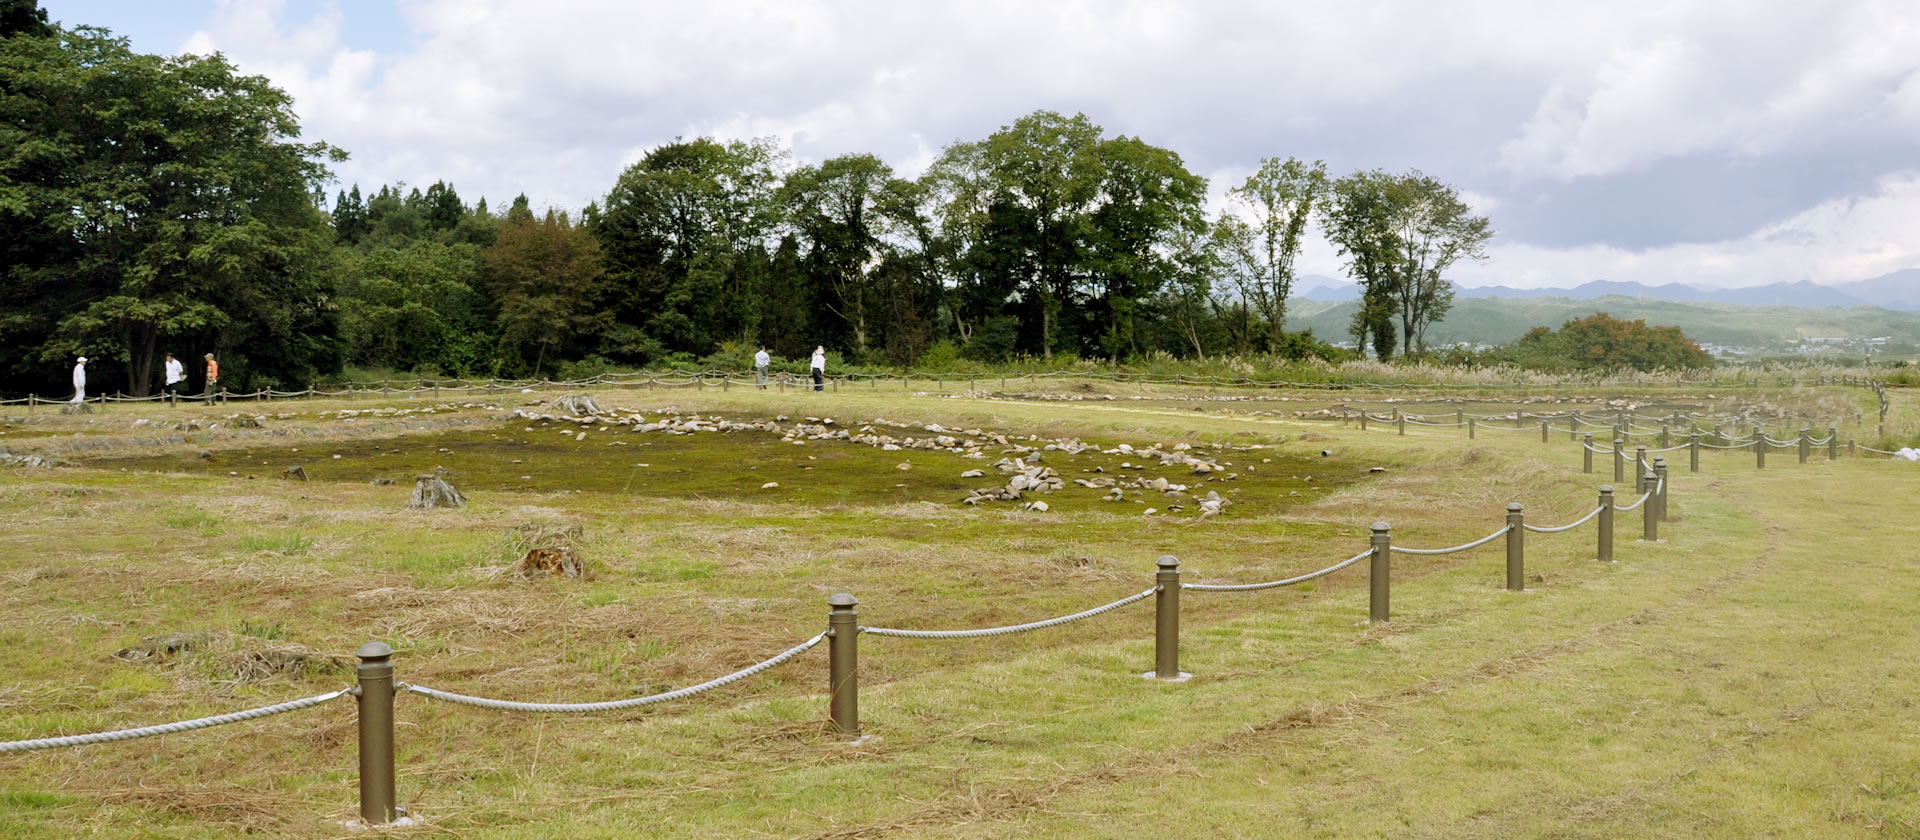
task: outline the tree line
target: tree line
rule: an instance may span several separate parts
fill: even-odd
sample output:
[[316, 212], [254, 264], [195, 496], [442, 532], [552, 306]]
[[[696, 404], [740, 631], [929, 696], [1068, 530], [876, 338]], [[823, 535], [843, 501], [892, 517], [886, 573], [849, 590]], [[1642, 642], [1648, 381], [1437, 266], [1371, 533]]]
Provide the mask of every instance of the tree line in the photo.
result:
[[1296, 261], [1309, 234], [1322, 229], [1364, 291], [1349, 333], [1359, 350], [1382, 359], [1425, 352], [1424, 330], [1446, 314], [1454, 293], [1444, 274], [1462, 260], [1482, 260], [1493, 230], [1448, 184], [1419, 172], [1363, 171], [1333, 177], [1323, 163], [1274, 157], [1227, 191], [1228, 208], [1208, 214], [1208, 184], [1172, 150], [1105, 130], [1085, 116], [1036, 110], [982, 138], [949, 144], [925, 172], [910, 178], [870, 153], [800, 163], [772, 140], [682, 139], [656, 147], [616, 177], [603, 198], [575, 211], [534, 210], [523, 194], [500, 211], [463, 199], [452, 184], [332, 187], [330, 170], [346, 153], [324, 143], [303, 143], [290, 98], [261, 77], [242, 75], [221, 56], [143, 56], [103, 29], [50, 26], [31, 0], [0, 2], [0, 245], [8, 260], [0, 286], [0, 371], [9, 390], [52, 392], [74, 355], [88, 355], [109, 385], [140, 396], [156, 388], [160, 353], [218, 353], [233, 387], [298, 387], [353, 366], [469, 376], [569, 376], [610, 368], [715, 359], [743, 361], [756, 344], [795, 358], [824, 343], [844, 362], [903, 366], [925, 358], [1206, 358], [1224, 355], [1341, 356], [1322, 339], [1285, 329]]

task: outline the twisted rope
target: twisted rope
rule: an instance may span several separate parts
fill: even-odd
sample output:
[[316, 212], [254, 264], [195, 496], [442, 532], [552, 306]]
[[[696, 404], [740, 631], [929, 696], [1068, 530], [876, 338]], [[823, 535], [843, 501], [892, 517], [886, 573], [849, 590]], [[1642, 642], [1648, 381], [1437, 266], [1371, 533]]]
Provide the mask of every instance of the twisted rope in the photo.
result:
[[1506, 526], [1481, 539], [1458, 546], [1441, 549], [1417, 549], [1394, 546], [1392, 550], [1396, 552], [1417, 555], [1441, 555], [1465, 551], [1485, 544], [1506, 534], [1511, 530], [1511, 526]]
[[1653, 491], [1647, 491], [1640, 499], [1633, 503], [1628, 505], [1615, 507], [1617, 511], [1630, 511], [1638, 508], [1644, 504], [1653, 495]]
[[1024, 624], [981, 629], [959, 630], [920, 630], [874, 627], [862, 627], [863, 632], [879, 636], [930, 639], [976, 638], [1011, 634], [1053, 627], [1105, 613], [1138, 602], [1159, 592], [1158, 586], [1105, 605], [1070, 615]]
[[1372, 547], [1344, 561], [1320, 570], [1291, 578], [1263, 583], [1245, 584], [1198, 584], [1182, 583], [1182, 589], [1202, 591], [1252, 591], [1283, 587], [1308, 581], [1331, 574], [1349, 566], [1373, 553]]
[[328, 702], [351, 692], [351, 687], [320, 695], [244, 711], [160, 725], [80, 735], [18, 741], [0, 742], [0, 754], [132, 740], [147, 737], [177, 733], [247, 721], [312, 707]]
[[733, 683], [787, 662], [817, 645], [827, 634], [822, 633], [776, 656], [714, 680], [681, 689], [627, 700], [571, 704], [518, 702], [462, 695], [405, 683], [396, 684], [396, 689], [407, 691], [433, 699], [491, 710], [536, 713], [587, 713], [628, 709], [683, 699]]
[[1537, 533], [1558, 533], [1572, 530], [1584, 524], [1592, 519], [1605, 509], [1604, 506], [1599, 506], [1580, 519], [1567, 525], [1556, 527], [1541, 527], [1522, 523], [1525, 530]]

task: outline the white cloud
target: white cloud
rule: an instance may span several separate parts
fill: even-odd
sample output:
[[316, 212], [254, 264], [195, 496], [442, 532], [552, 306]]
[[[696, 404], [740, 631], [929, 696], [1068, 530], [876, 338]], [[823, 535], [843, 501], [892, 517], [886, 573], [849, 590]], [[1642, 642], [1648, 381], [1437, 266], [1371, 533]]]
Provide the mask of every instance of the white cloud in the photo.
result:
[[[574, 207], [605, 194], [622, 167], [674, 136], [779, 137], [801, 161], [871, 151], [905, 174], [919, 173], [949, 141], [978, 138], [1036, 108], [1085, 112], [1108, 129], [1171, 147], [1212, 180], [1211, 204], [1265, 155], [1327, 158], [1342, 167], [1418, 168], [1460, 186], [1472, 207], [1495, 216], [1556, 210], [1556, 185], [1574, 179], [1605, 179], [1692, 155], [1757, 160], [1875, 140], [1907, 148], [1920, 120], [1920, 9], [1903, 0], [1852, 0], [1830, 3], [1646, 0], [1600, 4], [1553, 4], [1498, 0], [1429, 3], [1365, 0], [1336, 5], [1215, 0], [1176, 4], [1139, 0], [933, 4], [853, 0], [715, 0], [691, 5], [610, 0], [422, 0], [402, 6], [414, 40], [404, 51], [377, 53], [349, 48], [353, 5], [330, 6], [309, 20], [289, 20], [283, 0], [225, 0], [187, 49], [224, 51], [246, 71], [268, 75], [294, 95], [308, 135], [347, 148], [355, 158], [338, 170], [344, 183], [453, 181], [469, 201], [484, 193], [497, 204], [524, 190], [538, 203]], [[1742, 240], [1641, 250], [1595, 247], [1554, 250], [1496, 241], [1495, 259], [1462, 273], [1490, 283], [1707, 273], [1729, 283], [1806, 277], [1844, 279], [1918, 256], [1908, 243], [1869, 248], [1874, 207], [1904, 201], [1904, 188], [1890, 181], [1843, 212], [1816, 208]], [[1315, 240], [1301, 259], [1303, 272], [1340, 273], [1331, 248]], [[1920, 146], [1893, 165], [1920, 168]]]
[[1593, 280], [1632, 280], [1651, 285], [1679, 282], [1708, 287], [1738, 287], [1774, 282], [1832, 283], [1866, 279], [1920, 264], [1920, 229], [1911, 220], [1920, 217], [1920, 172], [1903, 172], [1884, 177], [1873, 195], [1827, 201], [1787, 219], [1731, 241], [1680, 245], [1636, 251], [1598, 246], [1561, 249], [1496, 244], [1487, 263], [1461, 267], [1451, 275], [1464, 285], [1505, 285], [1523, 288], [1569, 287]]

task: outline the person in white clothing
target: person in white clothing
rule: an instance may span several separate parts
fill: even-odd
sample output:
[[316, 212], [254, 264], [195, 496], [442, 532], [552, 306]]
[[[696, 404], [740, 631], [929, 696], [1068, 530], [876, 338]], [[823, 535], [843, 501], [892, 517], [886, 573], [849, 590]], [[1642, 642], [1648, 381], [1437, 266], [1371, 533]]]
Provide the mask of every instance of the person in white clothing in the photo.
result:
[[86, 357], [80, 355], [73, 370], [72, 379], [75, 393], [71, 401], [75, 403], [84, 403], [85, 397], [86, 375], [85, 371]]
[[763, 390], [767, 388], [769, 380], [770, 355], [763, 345], [755, 354], [754, 361], [758, 388]]
[[815, 392], [823, 391], [825, 360], [824, 346], [817, 346], [812, 356], [810, 367]]
[[185, 377], [183, 364], [175, 358], [173, 354], [165, 353], [163, 394], [169, 397], [177, 396], [179, 388]]

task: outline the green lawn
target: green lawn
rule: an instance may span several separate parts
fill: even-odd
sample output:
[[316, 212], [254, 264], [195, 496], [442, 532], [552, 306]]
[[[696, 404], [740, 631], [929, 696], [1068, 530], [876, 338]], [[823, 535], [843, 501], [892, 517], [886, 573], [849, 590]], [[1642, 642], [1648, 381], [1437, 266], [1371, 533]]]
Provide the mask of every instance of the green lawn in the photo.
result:
[[[1911, 503], [1920, 465], [1861, 459], [1802, 464], [1780, 451], [1762, 472], [1738, 452], [1706, 457], [1700, 476], [1676, 472], [1672, 517], [1658, 544], [1639, 543], [1639, 513], [1620, 514], [1615, 565], [1593, 563], [1593, 531], [1528, 536], [1528, 592], [1506, 593], [1499, 543], [1468, 554], [1396, 559], [1393, 621], [1368, 626], [1365, 564], [1304, 586], [1257, 593], [1185, 593], [1184, 684], [1153, 683], [1151, 601], [1050, 631], [980, 640], [862, 639], [864, 743], [846, 745], [827, 729], [825, 647], [755, 679], [682, 703], [602, 716], [531, 718], [398, 697], [400, 797], [426, 824], [404, 832], [472, 837], [1426, 837], [1920, 837], [1920, 741], [1914, 738], [1916, 603]], [[1368, 522], [1389, 520], [1399, 545], [1447, 546], [1497, 529], [1506, 502], [1525, 502], [1531, 522], [1555, 526], [1586, 513], [1606, 475], [1582, 475], [1578, 449], [1534, 434], [1353, 428], [1250, 413], [1326, 406], [1325, 396], [1290, 403], [1008, 402], [851, 391], [834, 394], [620, 392], [603, 396], [630, 409], [895, 420], [1117, 443], [1183, 442], [1241, 463], [1285, 464], [1223, 484], [1241, 500], [1216, 520], [1152, 516], [1070, 485], [1051, 513], [959, 506], [948, 474], [981, 462], [894, 452], [819, 442], [796, 448], [748, 438], [660, 442], [610, 431], [567, 443], [520, 423], [402, 438], [347, 433], [312, 414], [282, 422], [329, 429], [302, 444], [315, 482], [274, 481], [294, 445], [219, 438], [72, 469], [0, 471], [1, 739], [47, 737], [213, 714], [333, 690], [353, 679], [344, 655], [371, 637], [394, 645], [399, 679], [445, 690], [541, 702], [609, 700], [696, 683], [771, 655], [822, 630], [828, 594], [856, 593], [865, 625], [946, 628], [1023, 622], [1082, 609], [1146, 589], [1159, 554], [1179, 555], [1189, 580], [1252, 582], [1312, 571], [1364, 548]], [[0, 757], [0, 833], [13, 837], [338, 836], [357, 806], [353, 705], [345, 701], [264, 721], [121, 744]], [[580, 524], [593, 579], [522, 581], [506, 576], [517, 526]], [[407, 486], [366, 483], [459, 455], [469, 445], [472, 506], [460, 511], [406, 512]], [[485, 458], [509, 445], [538, 452], [552, 472], [526, 486]], [[130, 663], [113, 654], [162, 633], [196, 633], [192, 650]], [[272, 651], [304, 654], [302, 669], [264, 677], [248, 666]], [[636, 449], [681, 472], [631, 479]], [[760, 496], [750, 473], [776, 475], [793, 496]], [[1084, 455], [1053, 462], [1063, 475], [1119, 458]], [[1845, 406], [1851, 391], [1769, 398]]]

